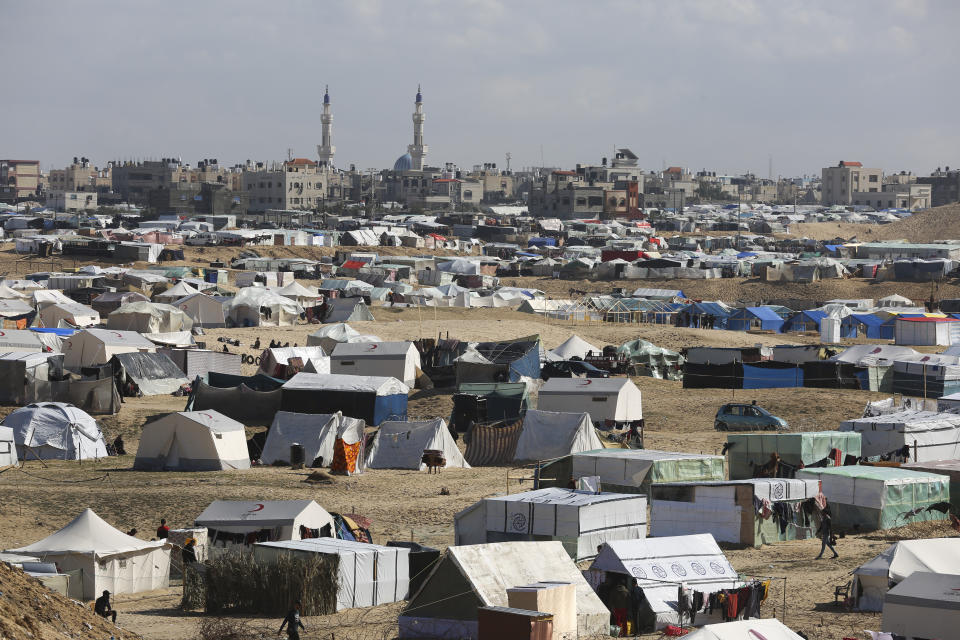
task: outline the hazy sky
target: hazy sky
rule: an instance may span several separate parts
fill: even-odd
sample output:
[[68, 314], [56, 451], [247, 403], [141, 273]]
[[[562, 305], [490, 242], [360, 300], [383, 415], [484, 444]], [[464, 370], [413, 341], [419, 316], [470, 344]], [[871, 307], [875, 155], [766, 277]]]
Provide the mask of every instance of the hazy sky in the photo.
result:
[[614, 145], [630, 147], [649, 170], [664, 164], [766, 175], [771, 154], [774, 176], [813, 173], [844, 158], [891, 170], [927, 172], [939, 165], [960, 165], [959, 85], [956, 81], [960, 3], [953, 0], [847, 1], [736, 0], [646, 1], [481, 0], [217, 1], [0, 1], [0, 32], [7, 80], [0, 105], [0, 157], [39, 159], [44, 168], [65, 166], [73, 156], [86, 156], [99, 166], [111, 159], [178, 156], [191, 163], [214, 156], [224, 163], [285, 158], [289, 147], [295, 156], [316, 157], [324, 83], [331, 86], [337, 166], [389, 167], [411, 141], [413, 100], [418, 82], [423, 84], [429, 165], [494, 162], [503, 167], [505, 152], [512, 152], [512, 168], [544, 163], [568, 167], [609, 156]]

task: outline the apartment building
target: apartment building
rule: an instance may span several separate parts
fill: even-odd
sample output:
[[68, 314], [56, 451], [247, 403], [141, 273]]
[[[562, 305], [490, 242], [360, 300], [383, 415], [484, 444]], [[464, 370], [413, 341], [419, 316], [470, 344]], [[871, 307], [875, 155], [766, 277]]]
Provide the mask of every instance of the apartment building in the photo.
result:
[[854, 204], [854, 193], [880, 193], [883, 189], [883, 174], [882, 169], [874, 168], [864, 168], [862, 163], [854, 161], [840, 161], [837, 166], [822, 168], [821, 203], [828, 206], [837, 205], [846, 206]]
[[0, 200], [11, 202], [21, 199], [38, 195], [40, 188], [41, 175], [39, 161], [33, 160], [0, 159]]
[[295, 209], [307, 210], [320, 208], [327, 198], [328, 173], [315, 162], [305, 158], [296, 158], [267, 170], [247, 171], [242, 174], [242, 191], [249, 199], [249, 212], [264, 212], [270, 209], [290, 210]]

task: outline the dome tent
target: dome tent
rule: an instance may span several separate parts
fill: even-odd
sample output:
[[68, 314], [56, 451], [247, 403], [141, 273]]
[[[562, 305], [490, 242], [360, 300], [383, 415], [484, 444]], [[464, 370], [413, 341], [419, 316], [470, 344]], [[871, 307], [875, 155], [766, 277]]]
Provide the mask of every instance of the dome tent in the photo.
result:
[[14, 411], [5, 418], [2, 424], [13, 429], [18, 456], [22, 461], [31, 458], [76, 460], [106, 457], [107, 453], [103, 436], [95, 420], [85, 412], [70, 404], [55, 402], [44, 402], [27, 405]]

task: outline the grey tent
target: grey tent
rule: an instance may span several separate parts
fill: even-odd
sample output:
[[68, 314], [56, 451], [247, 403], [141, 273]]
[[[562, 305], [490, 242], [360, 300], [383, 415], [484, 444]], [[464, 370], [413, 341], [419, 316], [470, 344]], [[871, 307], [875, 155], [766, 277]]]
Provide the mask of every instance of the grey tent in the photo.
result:
[[121, 389], [125, 389], [127, 384], [132, 382], [143, 395], [160, 395], [173, 393], [182, 386], [190, 382], [184, 374], [168, 356], [158, 353], [131, 352], [115, 354], [111, 360], [115, 377], [118, 381]]
[[356, 322], [361, 321], [374, 321], [375, 319], [367, 306], [361, 298], [334, 298], [327, 301], [324, 319], [324, 323]]

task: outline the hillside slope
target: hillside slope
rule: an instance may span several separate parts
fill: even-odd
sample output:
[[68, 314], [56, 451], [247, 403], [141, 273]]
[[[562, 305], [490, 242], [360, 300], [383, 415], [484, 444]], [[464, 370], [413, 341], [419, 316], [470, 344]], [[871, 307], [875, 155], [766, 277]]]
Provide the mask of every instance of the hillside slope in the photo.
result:
[[930, 209], [894, 223], [883, 225], [823, 222], [824, 223], [803, 223], [790, 226], [792, 236], [813, 238], [819, 240], [831, 240], [838, 237], [848, 239], [855, 236], [861, 241], [867, 242], [893, 240], [906, 240], [910, 242], [936, 242], [952, 239], [960, 239], [960, 204], [952, 204]]

